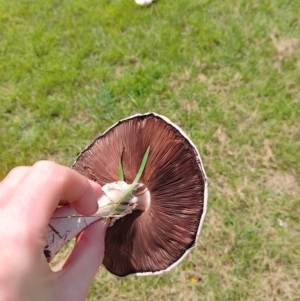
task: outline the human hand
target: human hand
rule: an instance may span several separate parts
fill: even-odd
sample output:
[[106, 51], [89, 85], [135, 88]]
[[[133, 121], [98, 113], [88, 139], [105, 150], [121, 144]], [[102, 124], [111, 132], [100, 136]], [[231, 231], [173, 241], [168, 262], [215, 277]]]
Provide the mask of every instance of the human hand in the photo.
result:
[[98, 184], [87, 179], [72, 169], [47, 161], [41, 161], [30, 167], [18, 167], [12, 170], [0, 184], [0, 300], [18, 301], [23, 300], [34, 301], [63, 300], [81, 301], [85, 300], [90, 285], [103, 259], [104, 253], [104, 240], [107, 224], [105, 220], [97, 221], [87, 228], [79, 235], [76, 245], [60, 270], [56, 272], [52, 271], [45, 257], [44, 252], [46, 241], [47, 227], [51, 217], [58, 204], [70, 203], [73, 208], [81, 214], [88, 215], [95, 213], [98, 207], [96, 199], [101, 193], [101, 188]]

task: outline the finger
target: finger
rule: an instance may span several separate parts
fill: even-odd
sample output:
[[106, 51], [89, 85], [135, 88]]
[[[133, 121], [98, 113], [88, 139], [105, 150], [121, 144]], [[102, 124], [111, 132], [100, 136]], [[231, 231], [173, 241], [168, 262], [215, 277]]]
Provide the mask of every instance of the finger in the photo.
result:
[[31, 169], [30, 167], [25, 166], [21, 166], [15, 168], [10, 171], [4, 179], [4, 180], [0, 182], [0, 207], [2, 207], [6, 205], [10, 200], [16, 191], [29, 173]]
[[12, 217], [18, 226], [25, 231], [29, 230], [34, 233], [39, 233], [44, 237], [46, 229], [50, 219], [60, 200], [68, 201], [70, 203], [77, 203], [76, 206], [82, 215], [89, 215], [95, 212], [98, 207], [96, 199], [96, 193], [93, 188], [96, 184], [93, 187], [88, 180], [77, 172], [71, 169], [49, 161], [40, 161], [33, 166], [30, 172], [17, 191], [13, 196], [8, 206], [8, 212], [13, 213]]
[[[100, 185], [94, 181], [87, 179], [88, 181], [91, 185], [95, 192], [97, 198], [101, 195], [102, 191], [102, 189]], [[69, 204], [70, 203], [69, 202], [64, 200], [60, 200], [59, 203], [59, 205], [65, 205]], [[76, 202], [70, 204], [72, 206], [74, 206]]]
[[71, 281], [70, 285], [77, 288], [80, 293], [86, 294], [103, 260], [104, 255], [105, 243], [105, 235], [108, 224], [108, 220], [103, 219], [94, 223], [88, 227], [81, 233], [75, 246], [65, 263], [61, 272], [63, 273], [65, 277]]
[[[94, 213], [98, 210], [98, 205], [94, 207], [94, 211], [89, 211], [88, 213], [84, 213], [86, 209], [86, 203], [84, 202], [75, 202], [71, 203], [71, 205], [76, 211], [82, 213], [80, 214], [90, 215]], [[95, 194], [96, 198], [97, 198], [101, 195], [102, 191], [101, 186], [97, 183], [91, 180], [87, 179], [87, 180], [91, 186]]]

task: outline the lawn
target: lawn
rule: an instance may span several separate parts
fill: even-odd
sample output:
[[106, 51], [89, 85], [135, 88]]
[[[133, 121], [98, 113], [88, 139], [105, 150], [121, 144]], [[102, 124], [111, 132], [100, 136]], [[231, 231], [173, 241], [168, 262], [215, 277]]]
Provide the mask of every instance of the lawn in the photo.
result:
[[80, 151], [98, 135], [118, 120], [139, 112], [153, 111], [166, 116], [181, 127], [191, 138], [199, 150], [209, 179], [209, 208], [198, 245], [176, 269], [164, 276], [133, 278], [118, 278], [101, 269], [90, 290], [88, 300], [142, 300], [269, 301], [300, 300], [300, 47], [300, 6], [298, 1], [268, 0], [179, 0], [175, 1], [159, 0], [149, 7], [141, 8], [131, 0], [36, 0], [10, 1], [0, 0], [0, 180], [15, 166], [32, 164], [39, 159], [50, 159], [67, 166], [71, 165]]

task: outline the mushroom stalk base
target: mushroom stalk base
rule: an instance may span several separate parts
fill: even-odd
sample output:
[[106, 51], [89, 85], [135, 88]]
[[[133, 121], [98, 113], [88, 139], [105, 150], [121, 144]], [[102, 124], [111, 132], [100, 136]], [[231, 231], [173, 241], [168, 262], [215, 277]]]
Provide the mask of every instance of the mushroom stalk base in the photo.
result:
[[[78, 213], [69, 205], [64, 206], [56, 210], [53, 215], [48, 226], [47, 240], [47, 244], [44, 250], [44, 253], [48, 262], [50, 262], [63, 245], [75, 237], [88, 226], [99, 219], [106, 218], [111, 218], [110, 226], [118, 219], [132, 212], [137, 207], [138, 197], [134, 195], [134, 191], [124, 198], [124, 194], [130, 185], [122, 181], [112, 183], [108, 183], [102, 187], [102, 193], [98, 200], [98, 211], [94, 214], [90, 216], [83, 216]], [[140, 204], [138, 210], [142, 209], [144, 205]]]

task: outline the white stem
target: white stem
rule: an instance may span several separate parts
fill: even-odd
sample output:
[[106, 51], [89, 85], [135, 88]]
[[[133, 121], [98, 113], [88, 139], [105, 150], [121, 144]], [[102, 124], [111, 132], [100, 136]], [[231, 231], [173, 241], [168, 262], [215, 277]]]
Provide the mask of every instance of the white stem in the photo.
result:
[[71, 206], [67, 205], [56, 210], [53, 215], [48, 226], [47, 240], [47, 244], [44, 250], [45, 255], [48, 261], [50, 262], [63, 245], [78, 235], [81, 231], [94, 222], [102, 218], [113, 218], [111, 224], [117, 219], [131, 213], [137, 204], [137, 198], [132, 194], [128, 195], [125, 199], [123, 199], [121, 204], [117, 205], [123, 197], [125, 192], [130, 186], [130, 185], [122, 181], [112, 183], [108, 183], [101, 188], [103, 192], [98, 199], [99, 210], [91, 216], [83, 216], [76, 212]]

